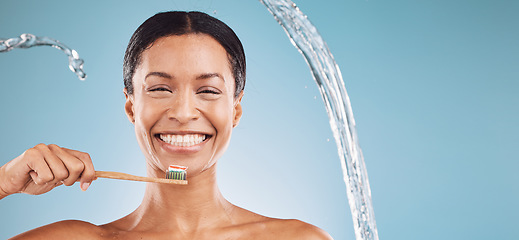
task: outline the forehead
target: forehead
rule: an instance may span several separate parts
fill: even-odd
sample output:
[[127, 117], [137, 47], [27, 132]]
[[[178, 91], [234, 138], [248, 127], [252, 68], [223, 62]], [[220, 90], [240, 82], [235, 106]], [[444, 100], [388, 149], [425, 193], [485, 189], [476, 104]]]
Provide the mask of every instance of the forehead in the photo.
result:
[[226, 51], [215, 39], [208, 35], [204, 34], [184, 34], [186, 35], [162, 37], [158, 39], [146, 50], [142, 54], [141, 59], [141, 63], [137, 69], [137, 72], [141, 71], [145, 74], [148, 72], [166, 72], [175, 75], [198, 75], [203, 73], [212, 72], [220, 73], [223, 77], [231, 73], [231, 68]]

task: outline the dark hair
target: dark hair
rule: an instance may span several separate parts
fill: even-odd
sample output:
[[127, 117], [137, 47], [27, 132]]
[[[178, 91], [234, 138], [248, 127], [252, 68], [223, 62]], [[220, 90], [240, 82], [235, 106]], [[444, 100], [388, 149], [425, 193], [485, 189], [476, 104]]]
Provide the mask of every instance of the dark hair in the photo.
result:
[[171, 11], [158, 13], [148, 19], [138, 27], [132, 36], [127, 47], [124, 59], [123, 72], [124, 84], [128, 94], [133, 94], [133, 86], [132, 79], [138, 66], [141, 62], [141, 56], [144, 51], [152, 46], [155, 41], [160, 38], [174, 35], [195, 34], [202, 33], [210, 36], [220, 43], [227, 52], [233, 75], [235, 79], [235, 92], [234, 96], [237, 97], [244, 88], [246, 72], [246, 65], [245, 56], [242, 44], [232, 29], [221, 21], [202, 12], [193, 12]]

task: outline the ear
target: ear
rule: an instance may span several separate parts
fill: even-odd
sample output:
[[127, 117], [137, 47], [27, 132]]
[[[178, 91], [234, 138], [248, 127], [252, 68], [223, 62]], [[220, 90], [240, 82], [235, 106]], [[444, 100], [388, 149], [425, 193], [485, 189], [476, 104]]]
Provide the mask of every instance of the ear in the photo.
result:
[[237, 126], [241, 118], [242, 114], [242, 110], [241, 101], [244, 93], [245, 92], [241, 91], [238, 97], [235, 99], [234, 103], [233, 116], [234, 114], [233, 124], [233, 128]]
[[130, 122], [135, 123], [133, 98], [132, 95], [129, 95], [126, 88], [124, 88], [124, 92], [126, 100], [125, 105], [125, 111]]

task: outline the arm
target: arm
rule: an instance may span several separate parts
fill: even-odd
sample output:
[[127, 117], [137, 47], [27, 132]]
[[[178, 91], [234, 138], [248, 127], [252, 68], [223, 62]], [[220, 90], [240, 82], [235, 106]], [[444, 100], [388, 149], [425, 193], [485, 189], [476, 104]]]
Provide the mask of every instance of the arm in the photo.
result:
[[[3, 189], [2, 190], [0, 186], [0, 200], [9, 195], [10, 194], [7, 194]], [[1, 167], [0, 170], [0, 175], [4, 173], [1, 172]]]

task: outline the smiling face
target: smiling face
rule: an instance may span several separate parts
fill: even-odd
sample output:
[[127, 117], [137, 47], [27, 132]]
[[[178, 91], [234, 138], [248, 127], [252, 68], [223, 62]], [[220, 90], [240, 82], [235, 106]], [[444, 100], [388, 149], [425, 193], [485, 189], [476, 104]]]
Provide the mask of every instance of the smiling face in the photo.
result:
[[241, 116], [241, 96], [234, 98], [234, 80], [226, 51], [218, 42], [208, 35], [204, 34], [187, 34], [185, 35], [163, 37], [154, 42], [151, 47], [142, 53], [141, 62], [137, 69], [133, 78], [134, 93], [130, 95], [125, 93], [127, 98], [125, 108], [130, 121], [134, 122], [137, 139], [149, 166], [153, 171], [148, 173], [162, 177], [170, 164], [188, 166], [188, 176], [192, 177], [215, 165], [216, 160], [225, 152], [230, 140], [232, 129], [238, 122]]

